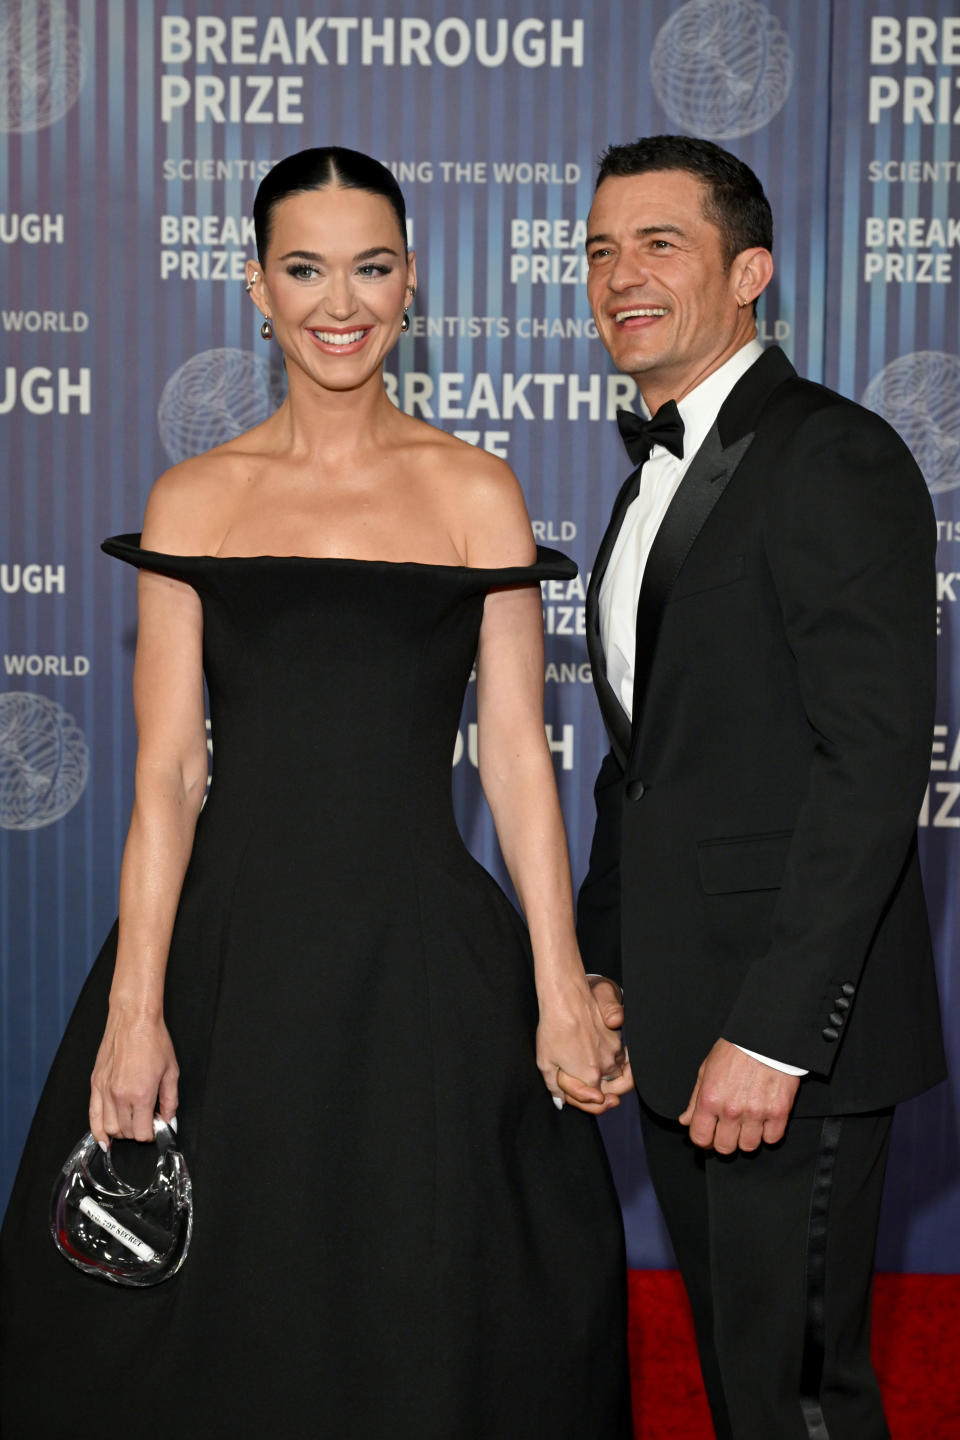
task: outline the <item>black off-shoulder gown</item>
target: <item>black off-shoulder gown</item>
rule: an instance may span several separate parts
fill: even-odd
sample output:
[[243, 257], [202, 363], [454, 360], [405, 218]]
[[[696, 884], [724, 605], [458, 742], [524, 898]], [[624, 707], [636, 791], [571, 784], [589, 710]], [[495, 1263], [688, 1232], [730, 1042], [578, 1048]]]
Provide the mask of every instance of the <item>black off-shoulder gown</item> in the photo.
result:
[[118, 1427], [140, 1437], [314, 1437], [336, 1440], [617, 1440], [630, 1436], [623, 1239], [617, 1202], [596, 1124], [578, 1111], [556, 1111], [534, 1063], [537, 1008], [527, 934], [513, 906], [461, 842], [451, 807], [451, 755], [488, 589], [574, 574], [566, 558], [541, 549], [536, 566], [498, 570], [343, 559], [172, 557], [144, 551], [134, 535], [105, 542], [107, 553], [193, 584], [203, 603], [205, 665], [215, 742], [214, 781], [199, 823], [173, 934], [165, 991], [166, 1016], [181, 1068], [180, 1130], [194, 1181], [195, 1229], [191, 1252], [180, 1274], [152, 1290], [122, 1290], [77, 1272], [56, 1253], [47, 1230], [47, 1199], [58, 1168], [85, 1127], [90, 1071], [102, 1032], [117, 936], [110, 935], [82, 991], [37, 1110], [0, 1239], [0, 1434], [7, 1440], [101, 1437]]

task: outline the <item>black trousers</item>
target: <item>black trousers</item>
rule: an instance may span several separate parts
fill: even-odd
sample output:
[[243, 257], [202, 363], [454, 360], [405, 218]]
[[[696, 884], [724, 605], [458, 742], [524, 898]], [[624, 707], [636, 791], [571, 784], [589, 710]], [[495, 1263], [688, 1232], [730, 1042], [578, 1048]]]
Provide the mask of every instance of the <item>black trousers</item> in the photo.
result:
[[696, 1149], [680, 1125], [656, 1115], [641, 1102], [641, 1119], [650, 1173], [692, 1305], [702, 1371], [718, 1440], [890, 1440], [877, 1382], [870, 1358], [870, 1310], [877, 1227], [893, 1112], [826, 1118], [792, 1118], [782, 1143], [725, 1157]]

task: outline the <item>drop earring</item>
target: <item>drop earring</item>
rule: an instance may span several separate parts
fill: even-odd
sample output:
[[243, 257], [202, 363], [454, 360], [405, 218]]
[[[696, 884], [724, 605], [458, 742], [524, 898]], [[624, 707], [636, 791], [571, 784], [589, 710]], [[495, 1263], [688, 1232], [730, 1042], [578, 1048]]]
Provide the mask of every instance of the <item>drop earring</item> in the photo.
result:
[[[410, 329], [410, 319], [407, 311], [409, 307], [405, 306], [403, 312], [400, 327], [401, 333], [407, 333]], [[416, 295], [416, 289], [412, 286], [407, 286], [407, 291], [410, 296], [410, 300], [407, 305], [412, 303]]]
[[272, 340], [274, 334], [271, 317], [266, 317], [261, 325], [260, 330], [261, 337], [266, 341]]

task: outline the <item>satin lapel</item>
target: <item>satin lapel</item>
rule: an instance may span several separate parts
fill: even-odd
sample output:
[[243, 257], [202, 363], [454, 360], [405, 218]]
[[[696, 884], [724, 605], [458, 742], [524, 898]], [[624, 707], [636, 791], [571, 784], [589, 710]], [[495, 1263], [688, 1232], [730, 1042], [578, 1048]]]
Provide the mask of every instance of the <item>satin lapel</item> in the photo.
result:
[[615, 754], [624, 768], [635, 744], [663, 606], [697, 534], [749, 446], [760, 412], [775, 388], [797, 374], [782, 351], [771, 346], [738, 381], [674, 496], [654, 543], [644, 573], [638, 605], [633, 734], [627, 716], [607, 679], [599, 626], [599, 590], [638, 474], [635, 470], [622, 485], [592, 571], [586, 598], [587, 644], [598, 701]]
[[643, 707], [664, 606], [692, 545], [753, 440], [753, 432], [743, 435], [725, 448], [721, 443], [718, 427], [714, 425], [687, 471], [672, 500], [652, 546], [642, 579], [637, 614], [632, 740], [630, 753], [632, 758], [641, 726]]
[[616, 499], [609, 523], [603, 536], [593, 568], [587, 590], [585, 615], [587, 634], [587, 644], [593, 678], [603, 719], [615, 753], [621, 765], [625, 765], [630, 746], [630, 722], [606, 676], [606, 663], [601, 641], [599, 617], [599, 589], [627, 509], [632, 500], [640, 466], [625, 479]]

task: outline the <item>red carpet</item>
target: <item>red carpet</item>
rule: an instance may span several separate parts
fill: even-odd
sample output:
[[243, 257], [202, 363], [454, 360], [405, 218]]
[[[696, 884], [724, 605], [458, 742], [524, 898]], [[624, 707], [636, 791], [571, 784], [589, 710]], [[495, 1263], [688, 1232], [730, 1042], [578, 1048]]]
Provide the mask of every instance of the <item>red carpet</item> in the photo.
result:
[[[876, 1277], [872, 1346], [893, 1440], [960, 1440], [960, 1276], [888, 1275]], [[633, 1271], [630, 1275], [630, 1341], [637, 1440], [712, 1440], [713, 1433], [695, 1354], [692, 1325], [682, 1284], [676, 1271]]]

